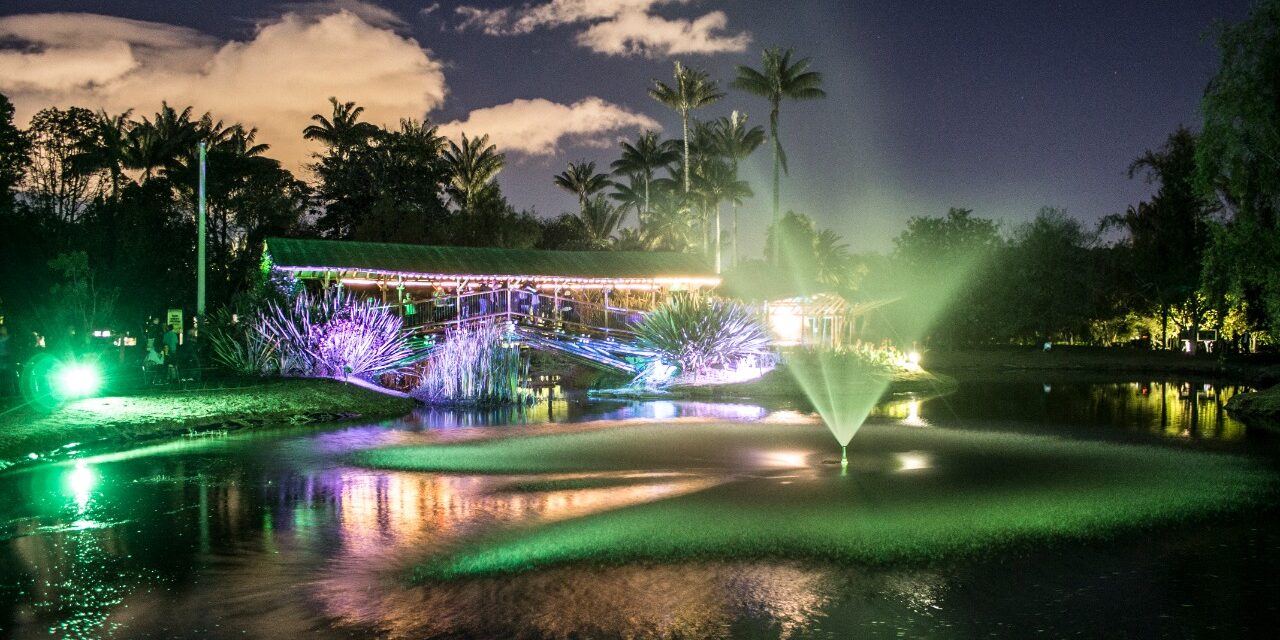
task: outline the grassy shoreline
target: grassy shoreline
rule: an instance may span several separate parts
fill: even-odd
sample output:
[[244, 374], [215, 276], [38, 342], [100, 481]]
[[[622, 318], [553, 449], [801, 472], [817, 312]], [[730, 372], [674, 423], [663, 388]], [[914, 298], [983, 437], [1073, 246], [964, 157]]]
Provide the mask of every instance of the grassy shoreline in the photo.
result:
[[384, 394], [356, 385], [334, 380], [310, 379], [267, 380], [257, 385], [239, 388], [188, 390], [88, 398], [71, 402], [47, 414], [25, 406], [12, 406], [0, 411], [0, 470], [28, 458], [32, 453], [43, 456], [72, 444], [100, 446], [179, 436], [198, 431], [250, 428], [272, 423], [295, 423], [348, 418], [394, 417], [408, 412], [416, 405], [412, 399]]
[[1280, 430], [1280, 385], [1276, 385], [1250, 393], [1236, 395], [1227, 402], [1226, 408], [1229, 414], [1238, 419], [1275, 430]]

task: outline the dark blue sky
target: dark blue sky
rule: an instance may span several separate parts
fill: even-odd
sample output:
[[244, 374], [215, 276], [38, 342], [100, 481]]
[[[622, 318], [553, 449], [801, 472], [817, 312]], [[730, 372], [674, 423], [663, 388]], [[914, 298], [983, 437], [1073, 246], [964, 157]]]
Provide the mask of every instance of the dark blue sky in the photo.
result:
[[[1197, 127], [1199, 97], [1217, 62], [1212, 42], [1204, 36], [1215, 20], [1238, 21], [1247, 15], [1247, 0], [1140, 2], [955, 2], [745, 0], [721, 3], [697, 1], [657, 7], [655, 14], [692, 19], [719, 8], [727, 14], [726, 34], [751, 33], [748, 52], [677, 56], [727, 84], [737, 63], [755, 64], [761, 46], [790, 46], [813, 58], [813, 68], [825, 73], [828, 100], [783, 106], [782, 139], [791, 160], [792, 177], [784, 182], [783, 203], [844, 234], [854, 249], [886, 249], [911, 215], [941, 215], [950, 206], [962, 206], [1015, 225], [1044, 205], [1060, 206], [1089, 223], [1141, 200], [1149, 188], [1126, 175], [1127, 164], [1145, 149], [1157, 146], [1179, 123]], [[645, 96], [650, 79], [670, 77], [669, 59], [607, 56], [574, 44], [575, 25], [543, 28], [524, 35], [490, 36], [475, 30], [457, 31], [456, 2], [441, 1], [438, 10], [420, 13], [430, 2], [380, 1], [408, 24], [401, 29], [443, 62], [449, 96], [431, 118], [441, 122], [464, 118], [469, 111], [522, 98], [543, 98], [567, 104], [591, 95], [652, 117], [678, 136], [678, 118]], [[284, 9], [242, 0], [216, 2], [9, 0], [0, 12], [9, 15], [49, 11], [85, 11], [191, 27], [223, 39], [242, 40], [253, 37], [254, 24]], [[513, 204], [550, 215], [574, 208], [574, 200], [551, 185], [551, 176], [571, 160], [586, 158], [607, 165], [615, 151], [565, 145], [552, 157], [513, 157], [500, 181]], [[768, 154], [763, 148], [746, 168], [758, 194], [743, 212], [757, 244], [767, 215]], [[767, 124], [767, 106], [762, 100], [731, 91], [724, 101], [700, 114], [711, 117], [742, 109], [758, 124]], [[463, 2], [492, 9], [518, 5], [507, 2]]]

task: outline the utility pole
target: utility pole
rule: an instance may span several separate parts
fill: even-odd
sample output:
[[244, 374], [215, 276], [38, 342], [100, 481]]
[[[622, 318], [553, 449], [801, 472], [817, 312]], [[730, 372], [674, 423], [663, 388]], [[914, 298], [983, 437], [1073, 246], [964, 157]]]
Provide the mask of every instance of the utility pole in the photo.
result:
[[196, 312], [197, 322], [201, 322], [205, 316], [206, 298], [206, 198], [206, 142], [202, 141], [198, 143], [199, 165], [198, 194], [198, 235], [197, 258], [197, 297]]

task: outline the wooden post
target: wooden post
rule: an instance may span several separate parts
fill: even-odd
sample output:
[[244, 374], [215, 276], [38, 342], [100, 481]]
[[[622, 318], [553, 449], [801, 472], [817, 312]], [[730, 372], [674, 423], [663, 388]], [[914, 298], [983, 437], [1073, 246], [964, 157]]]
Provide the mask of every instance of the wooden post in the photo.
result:
[[604, 322], [604, 327], [607, 334], [610, 325], [609, 320], [609, 297], [610, 289], [606, 286], [603, 290]]
[[455, 314], [457, 323], [460, 325], [462, 318], [462, 288], [463, 282], [459, 280], [456, 285], [455, 295], [456, 305]]

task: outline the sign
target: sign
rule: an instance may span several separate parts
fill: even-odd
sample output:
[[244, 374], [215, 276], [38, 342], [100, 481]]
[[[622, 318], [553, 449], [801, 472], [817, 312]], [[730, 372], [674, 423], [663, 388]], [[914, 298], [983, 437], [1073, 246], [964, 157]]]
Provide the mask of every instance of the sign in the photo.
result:
[[183, 333], [184, 326], [183, 321], [183, 313], [181, 309], [168, 309], [166, 317], [166, 324], [173, 326], [175, 331], [181, 336]]

